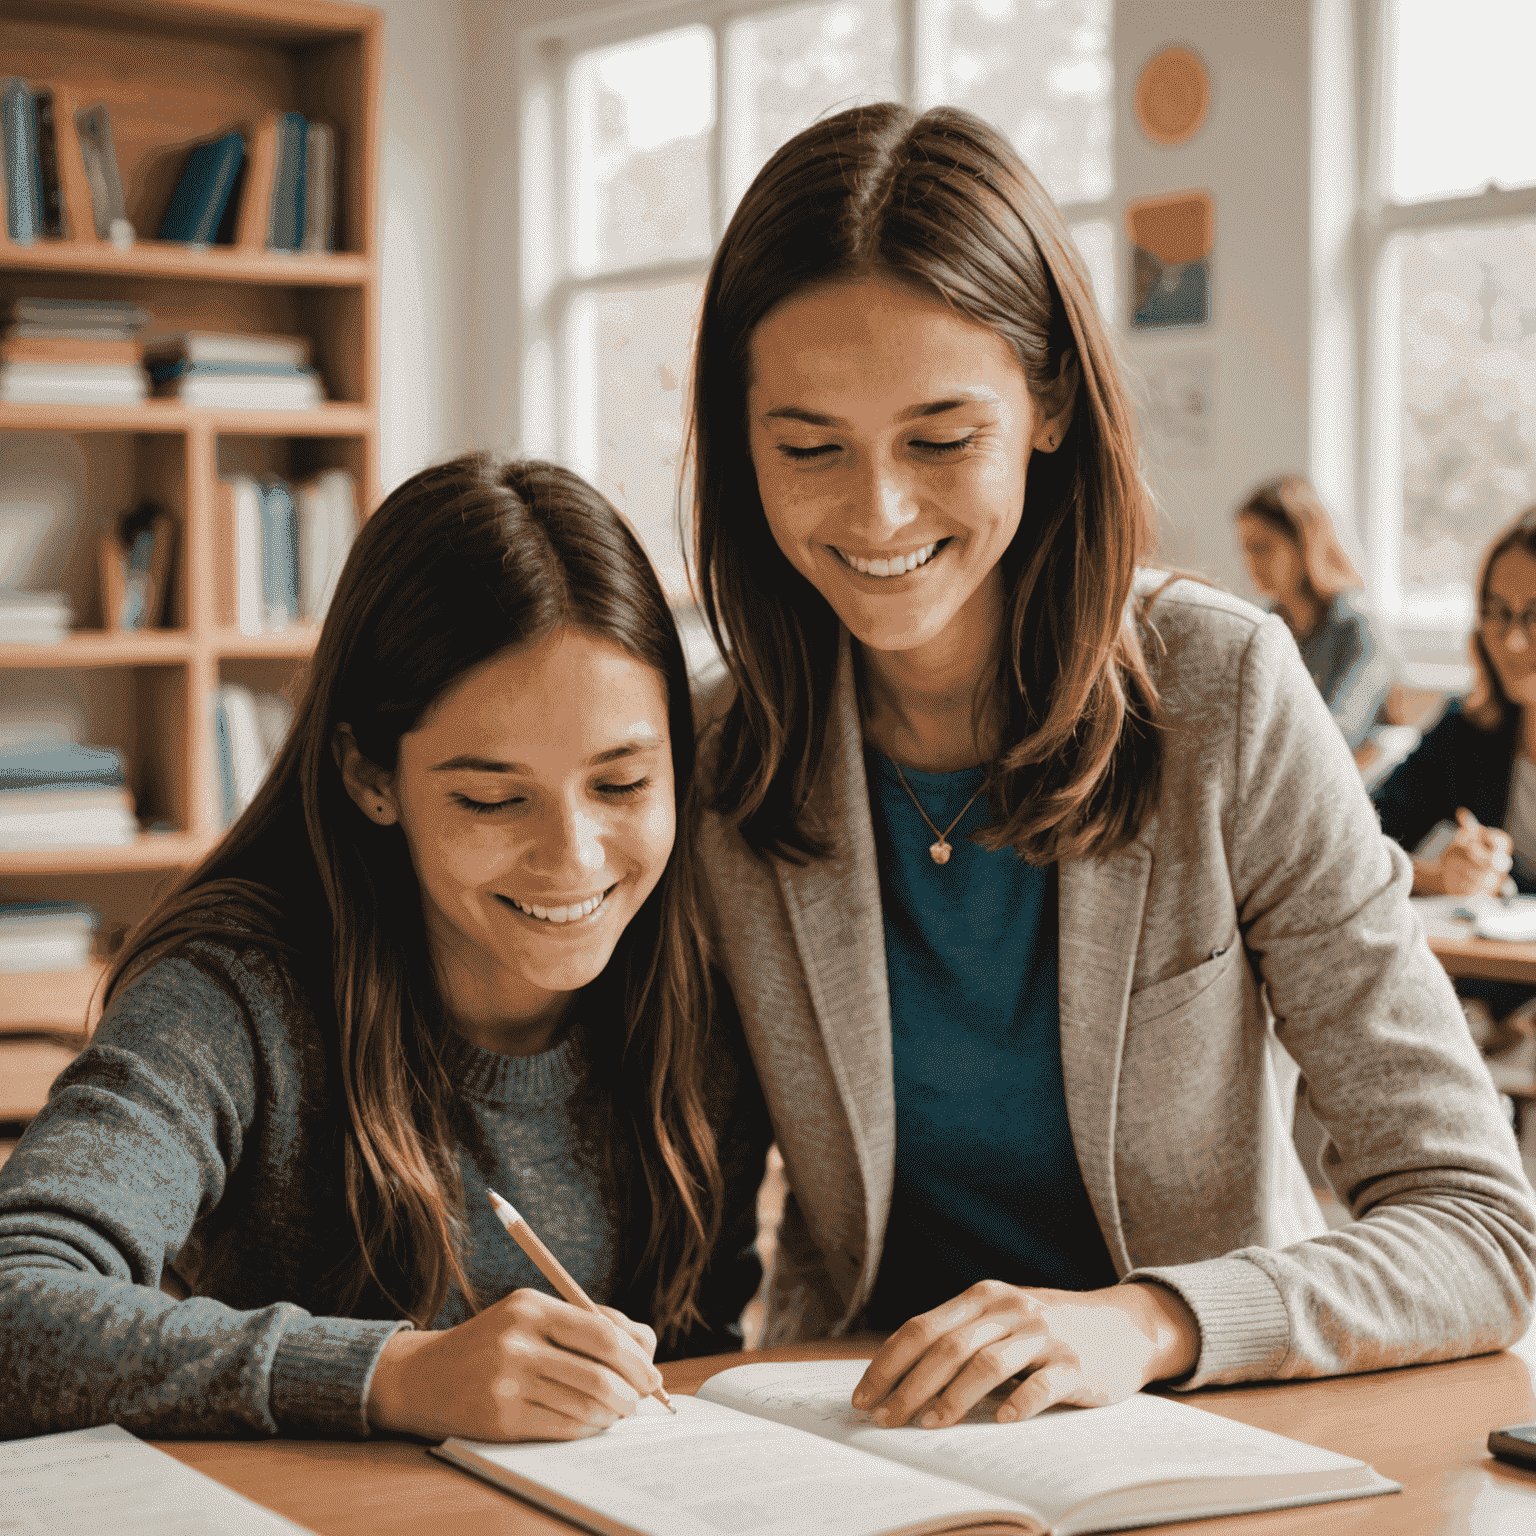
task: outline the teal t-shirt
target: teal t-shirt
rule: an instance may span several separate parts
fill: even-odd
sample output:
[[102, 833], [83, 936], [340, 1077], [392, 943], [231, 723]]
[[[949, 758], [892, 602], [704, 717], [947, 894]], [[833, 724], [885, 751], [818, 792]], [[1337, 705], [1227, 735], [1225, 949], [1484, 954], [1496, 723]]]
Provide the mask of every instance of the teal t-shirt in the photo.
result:
[[[1067, 1116], [1060, 1056], [1056, 869], [1025, 864], [1009, 848], [990, 853], [969, 840], [990, 818], [983, 794], [948, 835], [952, 856], [942, 867], [928, 853], [934, 837], [888, 759], [870, 748], [865, 754], [880, 875], [891, 1010], [897, 1140], [894, 1195], [880, 1268], [867, 1315], [869, 1325], [888, 1329], [951, 1298], [984, 1277], [1024, 1285], [1080, 1290], [1114, 1284], [1117, 1278], [1082, 1182]], [[942, 831], [984, 781], [983, 767], [942, 774], [904, 770], [908, 786]]]

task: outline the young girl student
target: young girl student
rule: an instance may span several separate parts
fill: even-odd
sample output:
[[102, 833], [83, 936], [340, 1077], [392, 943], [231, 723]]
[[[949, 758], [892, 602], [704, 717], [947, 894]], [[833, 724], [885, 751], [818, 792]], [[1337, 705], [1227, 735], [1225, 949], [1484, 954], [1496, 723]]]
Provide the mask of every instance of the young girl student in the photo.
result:
[[[394, 492], [360, 531], [324, 625], [292, 734], [258, 796], [215, 852], [143, 924], [110, 970], [105, 1014], [89, 1048], [67, 1069], [0, 1174], [0, 1437], [116, 1422], [144, 1435], [361, 1435], [371, 1430], [557, 1440], [597, 1433], [660, 1384], [652, 1350], [713, 1351], [740, 1345], [732, 1326], [755, 1288], [755, 1195], [769, 1136], [736, 1025], [715, 1007], [699, 944], [687, 803], [694, 738], [683, 653], [660, 587], [641, 549], [609, 505], [577, 477], [550, 465], [468, 456], [419, 473]], [[487, 1188], [507, 1197], [597, 1303], [601, 1317], [560, 1300], [494, 1218]]]
[[1370, 615], [1349, 596], [1361, 582], [1316, 491], [1302, 476], [1284, 475], [1257, 486], [1235, 516], [1244, 561], [1253, 584], [1291, 629], [1306, 667], [1358, 762], [1365, 763], [1375, 754], [1370, 735], [1375, 727], [1391, 723], [1386, 708], [1393, 682], [1392, 662], [1378, 639]]
[[[699, 581], [731, 673], [701, 751], [712, 807], [702, 838], [717, 943], [765, 1089], [791, 1188], [771, 1288], [768, 1340], [892, 1328], [852, 1398], [886, 1424], [948, 1425], [1004, 1382], [1003, 1420], [1059, 1402], [1106, 1403], [1157, 1379], [1192, 1385], [1365, 1370], [1495, 1349], [1522, 1334], [1536, 1286], [1536, 1208], [1511, 1135], [1446, 980], [1410, 914], [1408, 860], [1382, 836], [1347, 750], [1280, 620], [1204, 586], [1137, 572], [1151, 535], [1129, 404], [1080, 259], [1051, 201], [1001, 136], [965, 112], [875, 105], [828, 118], [780, 148], [743, 198], [717, 252], [704, 296], [693, 395]], [[1328, 1233], [1289, 1135], [1298, 1066], [1328, 1139], [1321, 1163], [1354, 1221]]]

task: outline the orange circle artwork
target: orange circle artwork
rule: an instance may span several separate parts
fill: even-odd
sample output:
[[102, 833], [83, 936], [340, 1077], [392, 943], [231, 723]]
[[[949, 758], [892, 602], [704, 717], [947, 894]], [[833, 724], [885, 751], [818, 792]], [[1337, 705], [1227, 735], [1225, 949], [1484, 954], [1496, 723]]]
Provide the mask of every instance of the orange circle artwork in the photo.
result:
[[1183, 47], [1168, 47], [1152, 57], [1142, 69], [1136, 87], [1135, 106], [1140, 127], [1152, 141], [1165, 146], [1179, 145], [1192, 137], [1202, 125], [1209, 107], [1210, 81], [1204, 62], [1193, 50]]

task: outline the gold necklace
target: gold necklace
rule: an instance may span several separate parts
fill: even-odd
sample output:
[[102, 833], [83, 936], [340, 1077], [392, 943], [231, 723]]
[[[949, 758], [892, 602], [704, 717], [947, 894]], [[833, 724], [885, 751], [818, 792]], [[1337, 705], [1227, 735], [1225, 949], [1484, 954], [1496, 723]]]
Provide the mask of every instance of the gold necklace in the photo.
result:
[[947, 839], [949, 834], [979, 797], [986, 786], [985, 779], [958, 814], [941, 833], [909, 786], [899, 764], [892, 759], [892, 764], [896, 769], [898, 778], [925, 822], [937, 839], [929, 848], [930, 856], [937, 865], [945, 865], [949, 860], [953, 850]]

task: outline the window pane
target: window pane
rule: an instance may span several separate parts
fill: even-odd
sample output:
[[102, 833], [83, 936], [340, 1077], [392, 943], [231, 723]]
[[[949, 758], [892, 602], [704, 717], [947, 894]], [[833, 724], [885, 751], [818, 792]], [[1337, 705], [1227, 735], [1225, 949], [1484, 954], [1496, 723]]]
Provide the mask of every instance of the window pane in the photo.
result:
[[1496, 531], [1536, 499], [1536, 224], [1447, 230], [1398, 238], [1396, 254], [1401, 272], [1401, 339], [1404, 524], [1401, 553], [1404, 606], [1424, 619], [1469, 620], [1479, 558]]
[[1398, 198], [1413, 199], [1481, 189], [1491, 180], [1510, 186], [1536, 183], [1536, 95], [1531, 76], [1531, 61], [1536, 55], [1536, 4], [1523, 0], [1398, 0], [1389, 163], [1390, 189]]
[[581, 295], [574, 305], [569, 335], [574, 462], [628, 517], [671, 593], [686, 592], [686, 562], [676, 529], [677, 481], [683, 435], [686, 374], [703, 286], [702, 277], [684, 282], [640, 288], [631, 287]]
[[919, 0], [923, 73], [920, 90], [924, 106], [942, 101], [969, 109], [1004, 131], [1057, 201], [1091, 201], [1107, 197], [1111, 190], [1112, 120], [1110, 34], [1112, 0]]
[[757, 173], [776, 148], [824, 114], [865, 102], [900, 98], [897, 20], [893, 0], [838, 0], [829, 4], [808, 5], [734, 21], [726, 33], [726, 206], [732, 210]]
[[575, 201], [575, 264], [583, 272], [708, 253], [711, 243], [710, 139], [715, 120], [713, 35], [706, 26], [689, 26], [583, 55], [574, 61], [568, 77], [568, 116]]

